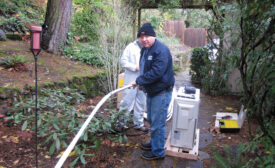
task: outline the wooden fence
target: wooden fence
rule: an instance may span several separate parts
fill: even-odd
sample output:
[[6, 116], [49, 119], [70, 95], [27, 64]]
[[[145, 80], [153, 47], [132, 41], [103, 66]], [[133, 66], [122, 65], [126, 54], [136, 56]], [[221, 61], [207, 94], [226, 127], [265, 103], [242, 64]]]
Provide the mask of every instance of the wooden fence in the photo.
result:
[[184, 44], [193, 48], [196, 47], [201, 47], [207, 44], [207, 33], [206, 29], [202, 28], [185, 28], [185, 24], [184, 21], [175, 20], [173, 21], [168, 21], [164, 22], [163, 27], [164, 33], [170, 37], [173, 37], [180, 38], [183, 43]]
[[185, 25], [184, 21], [180, 21], [174, 20], [176, 21], [168, 21], [164, 22], [163, 29], [166, 35], [170, 36], [168, 37], [174, 37], [182, 39], [180, 40], [184, 39], [184, 33]]
[[186, 28], [184, 34], [184, 44], [193, 48], [196, 47], [201, 47], [206, 45], [207, 43], [207, 33], [205, 29], [203, 28]]

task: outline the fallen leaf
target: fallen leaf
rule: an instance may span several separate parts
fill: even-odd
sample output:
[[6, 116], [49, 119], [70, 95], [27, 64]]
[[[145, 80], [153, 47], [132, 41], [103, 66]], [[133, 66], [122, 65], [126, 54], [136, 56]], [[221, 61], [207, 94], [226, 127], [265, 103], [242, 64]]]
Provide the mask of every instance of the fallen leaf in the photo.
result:
[[96, 107], [92, 105], [87, 107], [90, 108], [94, 109]]
[[12, 142], [17, 143], [19, 142], [19, 138], [14, 136], [11, 136], [10, 138]]
[[224, 109], [231, 111], [234, 109], [231, 107], [227, 107]]
[[6, 87], [7, 87], [11, 85], [11, 83], [7, 83], [3, 86]]
[[77, 153], [74, 151], [72, 152], [70, 152], [69, 157], [73, 156]]
[[19, 159], [18, 159], [12, 163], [14, 164], [15, 166], [19, 161]]
[[6, 136], [2, 136], [3, 139], [6, 139], [8, 137]]

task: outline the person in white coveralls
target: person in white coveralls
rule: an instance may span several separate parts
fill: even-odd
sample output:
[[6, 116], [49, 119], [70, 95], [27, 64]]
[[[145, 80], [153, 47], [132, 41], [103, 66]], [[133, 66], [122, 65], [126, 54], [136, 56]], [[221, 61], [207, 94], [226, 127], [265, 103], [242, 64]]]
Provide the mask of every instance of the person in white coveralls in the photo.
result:
[[[126, 119], [129, 118], [130, 113], [133, 109], [133, 122], [135, 126], [134, 128], [138, 130], [145, 131], [149, 131], [147, 130], [149, 129], [144, 126], [144, 115], [146, 103], [146, 96], [144, 92], [138, 88], [134, 88], [126, 89], [123, 92], [123, 96], [121, 101], [120, 103], [120, 107], [119, 111], [125, 111], [125, 116], [120, 118], [124, 118], [121, 122], [121, 126], [127, 127], [126, 124]], [[137, 40], [127, 45], [125, 49], [121, 58], [121, 63], [122, 69], [123, 67], [125, 71], [124, 74], [124, 81], [123, 86], [127, 85], [131, 82], [136, 80], [136, 79], [140, 74], [139, 68], [140, 52], [142, 47], [141, 43]]]

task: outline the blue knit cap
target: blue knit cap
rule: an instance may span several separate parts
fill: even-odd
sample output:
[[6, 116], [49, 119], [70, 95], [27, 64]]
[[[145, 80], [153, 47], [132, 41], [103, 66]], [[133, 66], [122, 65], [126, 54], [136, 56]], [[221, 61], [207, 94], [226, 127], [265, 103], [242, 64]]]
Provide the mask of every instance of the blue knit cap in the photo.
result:
[[138, 32], [137, 37], [140, 37], [142, 35], [147, 35], [151, 36], [156, 37], [156, 34], [152, 25], [150, 22], [146, 22], [148, 23], [144, 23], [140, 28]]

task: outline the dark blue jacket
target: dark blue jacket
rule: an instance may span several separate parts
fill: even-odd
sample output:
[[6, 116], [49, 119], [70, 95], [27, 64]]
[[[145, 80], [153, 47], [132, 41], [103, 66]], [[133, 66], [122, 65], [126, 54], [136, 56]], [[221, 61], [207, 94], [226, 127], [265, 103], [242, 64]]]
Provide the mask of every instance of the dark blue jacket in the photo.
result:
[[[136, 83], [142, 87], [144, 91], [144, 92], [148, 94], [148, 96], [153, 96], [162, 91], [169, 88], [174, 85], [175, 81], [173, 69], [173, 64], [172, 57], [170, 51], [167, 46], [162, 43], [158, 40], [156, 39], [154, 44], [149, 48], [148, 52], [145, 56], [144, 73], [141, 75], [136, 79]], [[145, 48], [144, 47], [141, 51], [141, 57], [143, 57], [143, 53]]]

